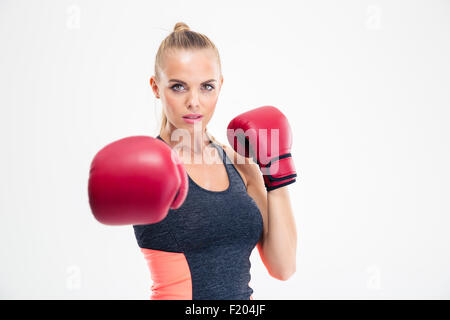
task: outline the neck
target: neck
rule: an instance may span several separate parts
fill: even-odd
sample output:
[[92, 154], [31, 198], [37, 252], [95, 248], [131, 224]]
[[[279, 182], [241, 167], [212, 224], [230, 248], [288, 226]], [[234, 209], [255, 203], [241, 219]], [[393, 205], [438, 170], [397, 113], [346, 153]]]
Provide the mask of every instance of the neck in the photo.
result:
[[205, 148], [212, 142], [209, 137], [207, 133], [205, 128], [194, 126], [194, 130], [179, 129], [168, 123], [159, 136], [170, 146], [174, 149], [193, 155], [199, 155], [203, 154]]

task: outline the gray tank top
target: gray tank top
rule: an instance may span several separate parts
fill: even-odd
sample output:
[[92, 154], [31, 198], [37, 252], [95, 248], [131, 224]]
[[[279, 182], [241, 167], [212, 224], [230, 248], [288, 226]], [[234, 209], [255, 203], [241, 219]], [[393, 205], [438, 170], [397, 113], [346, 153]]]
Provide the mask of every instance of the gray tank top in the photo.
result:
[[[248, 194], [243, 180], [223, 149], [218, 145], [213, 143], [221, 155], [228, 176], [229, 186], [225, 191], [213, 191], [205, 189], [196, 184], [189, 176], [189, 190], [186, 198], [181, 207], [175, 210], [169, 210], [167, 217], [160, 222], [155, 224], [133, 226], [138, 246], [143, 248], [173, 252], [184, 253], [191, 273], [193, 299], [209, 299], [216, 300], [231, 299], [249, 299], [253, 292], [249, 286], [251, 265], [249, 260], [251, 253], [262, 236], [263, 226], [262, 216], [255, 202]], [[156, 137], [164, 142], [160, 136]]]

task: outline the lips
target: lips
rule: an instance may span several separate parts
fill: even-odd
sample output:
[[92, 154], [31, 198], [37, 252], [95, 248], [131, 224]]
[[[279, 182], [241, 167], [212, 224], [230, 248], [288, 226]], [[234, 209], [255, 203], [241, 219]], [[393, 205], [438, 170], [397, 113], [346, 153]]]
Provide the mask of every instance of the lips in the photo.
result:
[[192, 124], [196, 124], [194, 123], [200, 122], [202, 121], [202, 117], [204, 117], [200, 114], [188, 114], [183, 116], [183, 120], [187, 123]]
[[200, 114], [186, 114], [188, 115], [184, 115], [183, 118], [188, 119], [197, 119], [202, 117], [202, 115]]

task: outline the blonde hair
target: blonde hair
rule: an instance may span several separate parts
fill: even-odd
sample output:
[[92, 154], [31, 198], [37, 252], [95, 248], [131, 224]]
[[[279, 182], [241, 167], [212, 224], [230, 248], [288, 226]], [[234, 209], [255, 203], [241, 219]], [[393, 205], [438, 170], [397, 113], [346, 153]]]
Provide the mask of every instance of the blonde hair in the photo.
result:
[[[158, 82], [160, 78], [160, 72], [164, 63], [164, 58], [167, 52], [178, 49], [212, 49], [216, 55], [219, 67], [219, 71], [221, 72], [221, 67], [220, 56], [217, 48], [211, 40], [205, 35], [190, 30], [189, 26], [183, 22], [179, 22], [175, 24], [172, 32], [161, 43], [156, 55], [154, 73], [155, 71], [155, 78]], [[163, 110], [162, 115], [160, 129], [160, 136], [167, 124], [167, 118]], [[222, 146], [213, 136], [209, 134], [206, 129], [206, 134], [211, 141]]]

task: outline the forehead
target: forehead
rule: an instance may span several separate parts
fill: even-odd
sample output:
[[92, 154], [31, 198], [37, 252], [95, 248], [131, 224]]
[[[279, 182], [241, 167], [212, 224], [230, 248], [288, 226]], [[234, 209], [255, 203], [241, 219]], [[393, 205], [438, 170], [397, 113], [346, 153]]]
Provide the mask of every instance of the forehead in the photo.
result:
[[186, 81], [201, 82], [213, 78], [217, 78], [219, 73], [219, 67], [216, 55], [212, 49], [198, 49], [196, 50], [175, 50], [167, 53], [164, 58], [163, 77], [167, 77], [167, 81], [172, 78], [174, 78]]

